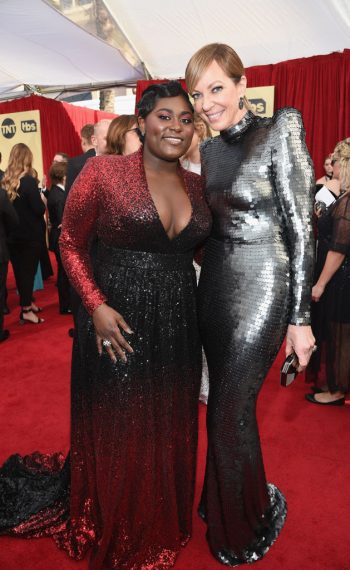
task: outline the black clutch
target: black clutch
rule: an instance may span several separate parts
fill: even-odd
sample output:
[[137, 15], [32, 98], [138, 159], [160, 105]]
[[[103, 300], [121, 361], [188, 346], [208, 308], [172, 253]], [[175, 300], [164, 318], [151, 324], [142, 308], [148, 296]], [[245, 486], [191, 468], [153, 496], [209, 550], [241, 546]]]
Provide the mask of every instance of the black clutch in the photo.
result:
[[297, 356], [294, 352], [288, 355], [281, 368], [280, 376], [280, 380], [281, 386], [287, 387], [294, 381], [298, 373], [299, 362]]

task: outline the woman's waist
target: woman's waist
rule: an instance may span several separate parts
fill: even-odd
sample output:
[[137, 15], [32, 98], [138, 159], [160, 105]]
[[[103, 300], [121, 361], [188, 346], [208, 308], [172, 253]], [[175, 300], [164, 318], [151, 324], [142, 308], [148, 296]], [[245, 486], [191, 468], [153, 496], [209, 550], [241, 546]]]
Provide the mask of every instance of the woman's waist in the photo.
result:
[[97, 253], [96, 268], [100, 265], [107, 267], [109, 271], [113, 268], [113, 264], [117, 267], [125, 267], [139, 269], [159, 271], [177, 271], [193, 269], [193, 250], [182, 253], [170, 253], [152, 252], [122, 249], [108, 245], [99, 240], [97, 247]]
[[261, 216], [256, 217], [251, 214], [243, 217], [232, 219], [214, 219], [211, 233], [211, 237], [216, 240], [221, 242], [244, 243], [257, 243], [266, 242], [283, 241], [283, 230], [280, 223], [272, 217]]
[[282, 232], [270, 232], [272, 233], [261, 232], [261, 234], [244, 234], [237, 232], [231, 235], [229, 234], [220, 234], [213, 232], [212, 233], [206, 243], [206, 247], [210, 246], [225, 250], [233, 249], [236, 247], [261, 247], [274, 245], [278, 245], [284, 248], [286, 247], [286, 241], [283, 236]]

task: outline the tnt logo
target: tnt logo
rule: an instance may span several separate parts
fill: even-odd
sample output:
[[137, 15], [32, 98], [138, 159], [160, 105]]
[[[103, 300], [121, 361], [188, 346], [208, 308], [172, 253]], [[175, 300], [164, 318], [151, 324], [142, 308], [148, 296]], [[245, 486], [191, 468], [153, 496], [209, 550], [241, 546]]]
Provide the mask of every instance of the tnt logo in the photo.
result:
[[26, 133], [30, 133], [38, 131], [37, 130], [37, 125], [35, 120], [23, 120], [25, 121], [21, 121], [21, 128], [22, 132]]
[[249, 104], [250, 102], [253, 112], [255, 112], [257, 114], [265, 114], [266, 112], [266, 101], [263, 99], [259, 99], [249, 99]]
[[8, 139], [11, 139], [16, 133], [16, 126], [14, 122], [11, 118], [7, 118], [5, 119], [4, 119], [1, 125], [1, 132], [4, 137]]

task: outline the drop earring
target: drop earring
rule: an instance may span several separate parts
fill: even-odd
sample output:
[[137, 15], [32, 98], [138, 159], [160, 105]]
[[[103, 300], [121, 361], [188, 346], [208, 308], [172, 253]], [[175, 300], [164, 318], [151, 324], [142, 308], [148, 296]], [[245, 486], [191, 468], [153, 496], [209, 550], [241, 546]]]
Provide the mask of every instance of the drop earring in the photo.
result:
[[240, 110], [242, 110], [244, 106], [244, 101], [243, 97], [240, 97], [238, 106]]

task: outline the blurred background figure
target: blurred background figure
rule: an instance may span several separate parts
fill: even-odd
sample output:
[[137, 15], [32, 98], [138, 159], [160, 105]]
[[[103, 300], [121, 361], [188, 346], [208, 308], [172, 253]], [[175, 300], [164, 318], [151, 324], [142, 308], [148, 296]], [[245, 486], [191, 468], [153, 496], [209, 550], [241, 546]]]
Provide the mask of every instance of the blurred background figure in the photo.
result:
[[69, 159], [69, 155], [66, 153], [62, 152], [58, 152], [54, 155], [53, 162], [63, 162], [67, 163]]
[[17, 143], [11, 150], [7, 168], [1, 182], [19, 217], [19, 225], [11, 233], [8, 241], [11, 261], [13, 268], [17, 287], [20, 297], [21, 308], [20, 317], [20, 323], [38, 324], [44, 321], [36, 314], [41, 310], [32, 302], [34, 278], [39, 262], [42, 246], [43, 216], [45, 212], [45, 206], [40, 194], [37, 181], [33, 174], [32, 164], [33, 156], [28, 146], [22, 143]]
[[94, 124], [87, 124], [82, 127], [80, 132], [81, 138], [81, 146], [84, 153], [74, 157], [73, 157], [68, 160], [67, 167], [67, 173], [65, 191], [67, 196], [70, 189], [76, 178], [80, 172], [88, 158], [95, 156], [96, 154], [94, 145], [92, 141], [92, 138], [94, 134]]
[[[66, 153], [62, 152], [58, 152], [54, 155], [51, 165], [55, 162], [63, 162], [67, 163], [69, 159], [69, 155]], [[41, 190], [45, 197], [46, 199], [48, 196], [49, 190], [47, 187], [47, 177], [44, 173], [41, 183]]]
[[[313, 354], [306, 372], [307, 382], [314, 382], [313, 394], [307, 394], [306, 398], [309, 402], [322, 405], [343, 405], [350, 386], [350, 191], [350, 137], [340, 142], [336, 145], [332, 159], [333, 179], [327, 182], [327, 186], [334, 190], [333, 194], [336, 198], [330, 206], [320, 212], [317, 222], [318, 230], [318, 242], [314, 285], [312, 291], [312, 329], [316, 338], [317, 351]], [[337, 195], [338, 185], [340, 190]]]
[[112, 121], [111, 119], [103, 119], [94, 125], [94, 132], [91, 138], [92, 143], [97, 157], [106, 153], [106, 149], [107, 141], [106, 139], [109, 126]]
[[127, 155], [137, 151], [140, 147], [142, 143], [138, 133], [139, 133], [137, 119], [136, 115], [121, 115], [111, 121], [107, 132], [106, 143], [106, 154]]
[[333, 173], [332, 161], [332, 157], [330, 153], [325, 159], [324, 162], [323, 167], [325, 172], [324, 176], [323, 176], [316, 181], [316, 184], [325, 184], [332, 179]]
[[32, 174], [36, 181], [38, 185], [38, 189], [40, 193], [42, 199], [45, 205], [45, 212], [42, 218], [42, 239], [40, 257], [38, 267], [35, 276], [33, 288], [33, 291], [39, 290], [44, 288], [44, 284], [43, 282], [53, 275], [53, 270], [50, 259], [48, 251], [48, 246], [47, 239], [48, 235], [47, 226], [48, 223], [46, 210], [47, 204], [47, 200], [48, 190], [40, 187], [40, 183], [37, 171], [32, 167]]
[[187, 153], [182, 157], [181, 162], [182, 166], [187, 170], [200, 174], [201, 172], [201, 162], [200, 155], [199, 146], [203, 141], [212, 136], [210, 128], [200, 116], [195, 112], [194, 121], [194, 125], [195, 129], [191, 145]]
[[59, 246], [59, 239], [61, 231], [62, 220], [66, 197], [65, 192], [65, 187], [67, 167], [67, 162], [53, 162], [50, 169], [49, 174], [52, 184], [47, 203], [49, 214], [50, 224], [49, 245], [49, 249], [55, 253], [57, 264], [57, 282], [59, 301], [59, 310], [60, 314], [71, 314], [70, 301], [70, 285], [65, 271], [62, 264]]
[[0, 342], [4, 341], [8, 338], [10, 334], [8, 330], [4, 330], [3, 326], [4, 322], [4, 310], [6, 303], [6, 283], [8, 267], [9, 255], [7, 244], [7, 236], [9, 235], [10, 231], [15, 229], [19, 222], [17, 214], [13, 206], [9, 200], [7, 194], [4, 189], [0, 188]]

